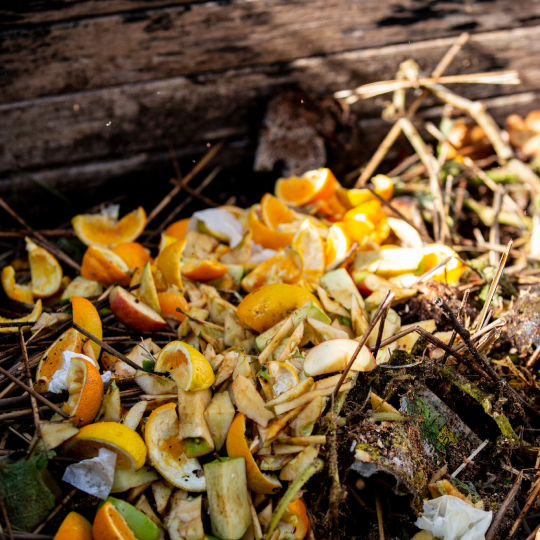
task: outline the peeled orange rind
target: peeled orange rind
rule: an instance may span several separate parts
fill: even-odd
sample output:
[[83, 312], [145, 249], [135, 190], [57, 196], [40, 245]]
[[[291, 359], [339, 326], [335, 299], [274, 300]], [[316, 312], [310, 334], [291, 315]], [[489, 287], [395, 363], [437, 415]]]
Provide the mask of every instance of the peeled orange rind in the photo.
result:
[[3, 288], [8, 298], [16, 301], [33, 304], [34, 302], [32, 291], [30, 287], [26, 285], [20, 285], [16, 283], [15, 276], [15, 269], [11, 266], [7, 266], [2, 269], [1, 276], [1, 280]]
[[143, 208], [139, 208], [129, 213], [119, 220], [109, 212], [105, 211], [100, 214], [84, 214], [75, 216], [72, 220], [72, 225], [78, 238], [87, 246], [96, 245], [102, 247], [111, 248], [126, 242], [131, 242], [137, 239], [144, 229], [146, 222], [146, 214]]
[[226, 442], [227, 453], [229, 457], [244, 457], [246, 464], [246, 470], [248, 487], [256, 493], [267, 494], [276, 493], [282, 486], [278, 479], [273, 475], [261, 472], [254, 459], [250, 451], [245, 434], [245, 415], [239, 412], [235, 417], [229, 429]]
[[[10, 319], [0, 316], [0, 322], [3, 323], [22, 323], [26, 322], [30, 323], [29, 326], [37, 321], [41, 315], [42, 311], [42, 305], [41, 300], [38, 300], [35, 305], [31, 313], [24, 317], [16, 319]], [[12, 327], [0, 327], [0, 333], [12, 333], [19, 332], [19, 326]], [[28, 327], [23, 327], [24, 330]]]
[[187, 491], [201, 492], [206, 490], [206, 482], [204, 476], [199, 473], [203, 469], [196, 458], [187, 458], [184, 454], [183, 448], [178, 438], [178, 416], [175, 403], [169, 403], [154, 410], [147, 421], [145, 429], [145, 439], [148, 450], [148, 456], [151, 463], [163, 476], [167, 481], [176, 486]]
[[71, 422], [78, 427], [84, 426], [92, 422], [97, 415], [100, 409], [104, 392], [104, 386], [99, 371], [89, 362], [81, 358], [73, 358], [70, 363], [66, 378], [66, 383], [69, 393], [69, 397], [68, 402], [64, 403], [63, 410], [72, 416]]
[[111, 285], [114, 283], [119, 283], [123, 285], [129, 283], [129, 267], [120, 256], [108, 249], [97, 245], [90, 245], [84, 254], [81, 269], [81, 276], [87, 279], [99, 282], [106, 285]]
[[62, 283], [63, 272], [61, 266], [53, 255], [43, 248], [39, 246], [26, 236], [26, 247], [29, 254], [29, 258], [31, 274], [31, 287], [33, 295], [39, 298], [46, 298], [51, 296], [58, 292]]
[[159, 254], [156, 260], [156, 265], [163, 275], [164, 278], [168, 285], [175, 285], [181, 292], [183, 289], [183, 285], [181, 272], [182, 266], [182, 262], [181, 260], [186, 243], [185, 239], [181, 240], [177, 240], [163, 249]]
[[37, 392], [44, 392], [48, 390], [48, 386], [55, 372], [64, 367], [64, 360], [62, 353], [66, 351], [77, 353], [81, 353], [83, 344], [81, 334], [76, 330], [72, 328], [63, 333], [46, 351], [39, 362], [36, 373], [36, 384], [34, 387]]

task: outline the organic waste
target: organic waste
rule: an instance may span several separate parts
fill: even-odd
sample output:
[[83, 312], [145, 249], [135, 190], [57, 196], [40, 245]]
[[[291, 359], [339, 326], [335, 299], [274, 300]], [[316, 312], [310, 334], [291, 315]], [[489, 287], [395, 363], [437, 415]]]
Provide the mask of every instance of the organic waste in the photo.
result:
[[[210, 207], [175, 222], [175, 211], [157, 227], [154, 221], [202, 166], [189, 175], [148, 215], [142, 206], [120, 217], [117, 204], [73, 217], [71, 223], [83, 256], [77, 258], [74, 241], [33, 229], [2, 200], [1, 205], [25, 230], [4, 235], [14, 246], [2, 258], [1, 282], [5, 296], [0, 319], [0, 420], [5, 427], [0, 442], [0, 499], [4, 538], [48, 538], [78, 540], [224, 539], [387, 538], [533, 538], [539, 528], [540, 456], [540, 385], [535, 365], [540, 353], [540, 145], [540, 111], [509, 117], [506, 131], [501, 131], [483, 107], [459, 97], [432, 79], [422, 78], [411, 60], [396, 81], [337, 94], [342, 102], [394, 90], [393, 114], [399, 119], [355, 185], [323, 168], [276, 180], [274, 194], [264, 193], [259, 203], [245, 209], [204, 198]], [[429, 123], [419, 132], [411, 119], [420, 102], [405, 111], [401, 93], [413, 85], [433, 94], [450, 106], [438, 127]], [[401, 130], [415, 151], [386, 175], [373, 173]], [[424, 143], [425, 129], [435, 138], [435, 151]], [[222, 147], [216, 144], [202, 162], [207, 163]]]

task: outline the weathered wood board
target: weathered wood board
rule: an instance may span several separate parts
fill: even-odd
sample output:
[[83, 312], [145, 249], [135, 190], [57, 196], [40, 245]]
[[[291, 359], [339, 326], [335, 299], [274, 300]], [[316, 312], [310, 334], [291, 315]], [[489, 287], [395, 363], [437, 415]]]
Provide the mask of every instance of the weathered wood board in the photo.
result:
[[[5, 171], [15, 167], [37, 168], [130, 155], [144, 151], [161, 150], [172, 143], [175, 147], [230, 136], [255, 133], [259, 127], [267, 99], [280, 88], [299, 87], [308, 92], [322, 94], [368, 82], [392, 78], [400, 62], [408, 57], [417, 58], [424, 69], [432, 69], [454, 40], [447, 38], [402, 45], [342, 53], [298, 60], [285, 64], [238, 69], [189, 77], [179, 77], [0, 105], [0, 170]], [[464, 96], [476, 99], [540, 89], [540, 62], [536, 61], [540, 53], [540, 26], [474, 35], [457, 58], [449, 72], [467, 72], [491, 69], [518, 69], [523, 81], [522, 86], [460, 85], [459, 92]], [[360, 101], [354, 108], [360, 116], [375, 117], [380, 116], [382, 98]]]
[[1, 49], [0, 102], [9, 102], [113, 86], [248, 66], [263, 65], [340, 52], [381, 47], [391, 44], [414, 42], [457, 35], [464, 30], [480, 33], [494, 30], [516, 28], [538, 23], [540, 19], [540, 0], [493, 0], [478, 2], [415, 0], [403, 0], [398, 3], [375, 0], [230, 0], [223, 2], [181, 3], [177, 5], [146, 10], [107, 12], [112, 8], [127, 9], [130, 4], [140, 8], [142, 2], [88, 0], [81, 2], [60, 2], [59, 14], [69, 8], [74, 18], [35, 25], [37, 13], [30, 13], [25, 17], [33, 23], [0, 30]]

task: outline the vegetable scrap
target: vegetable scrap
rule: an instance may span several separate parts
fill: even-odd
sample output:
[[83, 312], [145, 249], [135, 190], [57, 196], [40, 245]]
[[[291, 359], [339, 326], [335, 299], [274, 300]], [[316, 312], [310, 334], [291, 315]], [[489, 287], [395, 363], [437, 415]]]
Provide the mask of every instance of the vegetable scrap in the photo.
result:
[[[29, 226], [2, 200], [1, 205], [25, 230], [3, 235], [13, 243], [13, 257], [3, 257], [0, 329], [0, 420], [4, 427], [0, 443], [0, 502], [4, 537], [85, 540], [205, 540], [302, 540], [306, 538], [532, 538], [540, 528], [540, 384], [537, 370], [540, 353], [540, 111], [510, 116], [505, 130], [500, 130], [482, 104], [470, 102], [447, 89], [438, 78], [467, 39], [463, 37], [430, 79], [409, 59], [396, 80], [337, 94], [342, 103], [394, 91], [394, 128], [352, 187], [326, 167], [275, 181], [275, 191], [247, 209], [212, 202], [186, 219], [164, 218], [161, 227], [148, 228], [203, 166], [184, 178], [148, 217], [142, 206], [120, 217], [118, 205], [73, 217], [71, 224], [83, 253], [79, 259], [62, 243]], [[413, 153], [387, 175], [374, 173], [401, 131], [410, 142]], [[438, 127], [412, 118], [426, 93], [448, 104]], [[450, 78], [445, 82], [514, 84], [515, 73]], [[401, 98], [407, 87], [424, 90], [407, 111]], [[203, 159], [205, 165], [222, 146]]]

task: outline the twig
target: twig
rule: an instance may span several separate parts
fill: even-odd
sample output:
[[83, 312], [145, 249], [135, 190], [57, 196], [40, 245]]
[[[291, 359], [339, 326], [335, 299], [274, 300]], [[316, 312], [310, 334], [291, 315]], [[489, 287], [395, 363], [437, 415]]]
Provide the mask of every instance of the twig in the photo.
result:
[[53, 244], [52, 244], [40, 233], [31, 228], [2, 198], [0, 198], [0, 206], [22, 225], [34, 239], [37, 244], [46, 249], [64, 261], [68, 265], [75, 269], [75, 270], [80, 273], [81, 267], [67, 255]]
[[379, 95], [403, 89], [416, 88], [436, 83], [443, 84], [469, 83], [472, 84], [507, 84], [516, 85], [521, 83], [516, 70], [505, 71], [445, 76], [438, 78], [420, 78], [415, 81], [407, 80], [392, 80], [366, 84], [358, 87], [353, 90], [339, 91], [333, 94], [336, 99], [346, 99], [356, 95], [363, 99], [367, 99]]
[[[155, 231], [147, 237], [148, 242], [156, 236], [165, 230], [168, 225], [190, 202], [192, 202], [194, 197], [190, 195], [175, 208]], [[210, 173], [201, 183], [195, 190], [199, 194], [210, 184], [221, 170], [221, 167], [216, 166]]]
[[226, 141], [222, 140], [209, 150], [205, 155], [185, 177], [168, 193], [152, 211], [147, 218], [147, 226], [170, 202], [192, 179], [199, 171], [203, 169], [210, 160], [220, 151]]
[[521, 524], [522, 520], [526, 517], [529, 510], [532, 505], [536, 500], [540, 491], [540, 477], [536, 482], [533, 489], [528, 498], [522, 510], [517, 518], [508, 534], [508, 538], [512, 537], [518, 529]]
[[[461, 304], [459, 309], [457, 318], [459, 322], [462, 322], [462, 318], [463, 312], [468, 300], [470, 292], [470, 288], [464, 292]], [[450, 340], [448, 344], [452, 348], [457, 334], [456, 329], [454, 329]], [[446, 351], [440, 363], [445, 365], [448, 355]]]
[[3, 496], [1, 492], [0, 493], [0, 506], [4, 522], [5, 522], [5, 526], [7, 530], [8, 536], [11, 540], [15, 539], [14, 538], [13, 532], [7, 511], [5, 507]]
[[[382, 142], [377, 150], [373, 155], [355, 184], [355, 188], [363, 187], [375, 171], [386, 155], [388, 151], [400, 135], [401, 131], [401, 125], [397, 121], [392, 127], [385, 138]], [[433, 79], [441, 76], [461, 49], [469, 39], [469, 33], [462, 33], [438, 64], [432, 74]], [[421, 95], [416, 99], [408, 110], [405, 117], [409, 119], [413, 118], [430, 91], [423, 90]]]
[[526, 366], [528, 368], [532, 367], [540, 356], [540, 345], [534, 352], [530, 359], [527, 361]]
[[443, 310], [454, 330], [459, 334], [470, 353], [480, 366], [489, 374], [493, 381], [495, 381], [499, 379], [496, 372], [486, 361], [478, 351], [472, 341], [470, 332], [460, 324], [452, 310], [442, 298], [436, 297], [433, 302], [435, 305]]
[[438, 177], [439, 165], [437, 161], [434, 157], [428, 150], [423, 140], [414, 126], [408, 118], [400, 118], [398, 122], [401, 126], [401, 128], [411, 144], [420, 157], [421, 160], [428, 172], [430, 184], [430, 188], [434, 197], [435, 204], [439, 217], [439, 223], [441, 234], [441, 239], [444, 243], [446, 239], [450, 240], [451, 236], [446, 219], [446, 215], [444, 209], [444, 203]]
[[401, 219], [417, 231], [424, 241], [431, 242], [431, 238], [420, 228], [416, 227], [414, 223], [405, 216], [396, 208], [388, 201], [382, 197], [368, 184], [364, 185], [383, 205], [387, 207]]
[[477, 330], [481, 330], [484, 324], [492, 299], [500, 280], [513, 242], [510, 240], [508, 244], [505, 252], [500, 260], [498, 269], [492, 282], [489, 289], [484, 305], [482, 309], [479, 317], [479, 321], [477, 326]]
[[177, 306], [176, 311], [183, 314], [184, 315], [189, 319], [199, 324], [204, 325], [209, 327], [220, 331], [224, 331], [226, 329], [225, 328], [209, 321], [207, 321], [194, 317], [187, 312], [178, 307]]
[[[21, 344], [25, 366], [27, 382], [28, 386], [33, 389], [33, 383], [30, 369], [30, 365], [22, 328], [19, 328], [19, 336]], [[41, 429], [39, 416], [39, 412], [36, 399], [32, 396], [30, 396], [31, 408], [32, 408], [34, 425], [35, 427], [35, 433], [36, 441], [40, 441], [38, 440], [41, 439]]]
[[380, 497], [377, 490], [375, 490], [375, 498], [376, 510], [378, 526], [379, 540], [385, 540], [384, 527], [382, 511], [382, 507]]
[[40, 401], [46, 405], [55, 412], [63, 417], [67, 419], [71, 417], [64, 411], [36, 392], [14, 376], [11, 373], [0, 366], [0, 372], [5, 376], [24, 390]]
[[135, 369], [144, 371], [143, 368], [121, 353], [117, 351], [111, 347], [106, 343], [95, 336], [86, 330], [76, 323], [73, 323], [73, 328], [74, 328], [100, 346], [106, 351], [118, 358], [127, 364], [131, 367]]
[[332, 397], [327, 404], [322, 416], [323, 416], [327, 413], [329, 408], [334, 401], [351, 368], [370, 335], [373, 329], [377, 323], [382, 317], [387, 308], [391, 303], [394, 297], [394, 293], [389, 289], [378, 308], [371, 321], [362, 338], [344, 370], [332, 394]]
[[325, 268], [325, 272], [329, 272], [338, 268], [348, 260], [359, 248], [361, 244], [354, 242], [351, 247], [347, 252], [341, 259], [337, 260]]
[[486, 440], [482, 442], [458, 468], [454, 472], [451, 476], [450, 478], [452, 479], [456, 477], [479, 452], [489, 443], [489, 439], [486, 439]]
[[[500, 244], [500, 234], [498, 217], [501, 210], [505, 191], [502, 185], [495, 193], [493, 203], [494, 218], [490, 229], [489, 238], [489, 242], [492, 244]], [[498, 265], [500, 260], [498, 254], [493, 250], [489, 250], [489, 259], [490, 265], [494, 267]]]
[[439, 263], [430, 270], [426, 272], [416, 280], [416, 281], [411, 287], [411, 288], [425, 281], [430, 278], [437, 273], [440, 268], [444, 267], [448, 263], [454, 258], [454, 256], [450, 256]]
[[501, 506], [496, 516], [486, 534], [486, 540], [493, 540], [498, 528], [508, 509], [512, 503], [518, 492], [523, 478], [523, 471], [520, 471], [514, 483], [505, 500]]
[[385, 308], [384, 312], [381, 317], [379, 323], [379, 327], [375, 347], [373, 351], [373, 355], [376, 360], [379, 351], [385, 324], [390, 308], [391, 302], [387, 302]]
[[78, 488], [74, 488], [74, 489], [70, 491], [47, 517], [47, 518], [34, 529], [33, 534], [38, 534], [45, 526], [49, 521], [53, 519], [56, 515], [78, 491]]
[[506, 161], [514, 156], [513, 150], [507, 143], [503, 141], [500, 131], [492, 116], [488, 113], [483, 104], [479, 101], [474, 102], [455, 94], [443, 86], [438, 84], [430, 84], [425, 86], [441, 100], [451, 105], [468, 113], [477, 123], [483, 130], [490, 141], [499, 159]]
[[406, 158], [402, 161], [387, 174], [390, 178], [398, 176], [409, 167], [415, 163], [419, 160], [419, 157], [416, 153]]

